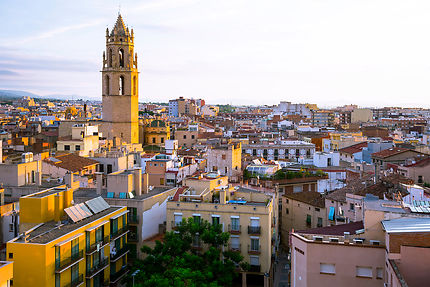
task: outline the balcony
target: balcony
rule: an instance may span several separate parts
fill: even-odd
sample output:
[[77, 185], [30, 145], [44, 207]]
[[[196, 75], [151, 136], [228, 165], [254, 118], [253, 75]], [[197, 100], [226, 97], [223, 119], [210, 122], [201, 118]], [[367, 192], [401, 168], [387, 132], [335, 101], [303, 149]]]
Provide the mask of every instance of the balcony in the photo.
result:
[[110, 241], [110, 240], [109, 236], [105, 236], [102, 240], [97, 241], [94, 243], [86, 247], [86, 254], [89, 255], [90, 255], [98, 250], [109, 243]]
[[128, 266], [123, 266], [119, 271], [115, 273], [110, 275], [110, 280], [111, 284], [115, 284], [116, 283], [127, 274], [129, 270]]
[[114, 232], [112, 232], [110, 236], [111, 240], [112, 241], [113, 241], [122, 236], [128, 233], [129, 231], [129, 230], [128, 226], [124, 226], [126, 227], [123, 227]]
[[137, 215], [129, 215], [127, 219], [128, 220], [128, 224], [130, 224], [135, 225], [139, 223], [139, 216]]
[[76, 263], [82, 260], [84, 255], [83, 252], [83, 250], [80, 250], [80, 251], [76, 253], [71, 255], [70, 257], [66, 258], [59, 262], [59, 263], [56, 267], [55, 273], [60, 273], [67, 269]]
[[77, 287], [81, 285], [81, 283], [82, 285], [84, 281], [83, 276], [83, 274], [80, 274], [77, 278], [73, 279], [70, 283], [65, 285], [65, 287]]
[[86, 272], [86, 278], [90, 279], [91, 278], [97, 274], [101, 271], [105, 269], [109, 264], [109, 259], [106, 257], [99, 261], [98, 264], [95, 265]]
[[261, 265], [250, 265], [249, 273], [250, 272], [260, 272], [261, 270]]
[[134, 232], [130, 232], [128, 235], [127, 240], [130, 243], [137, 243], [139, 241], [138, 234]]
[[241, 232], [241, 225], [230, 225], [229, 223], [228, 228], [228, 232], [231, 234], [240, 234]]
[[257, 246], [252, 246], [248, 245], [248, 254], [260, 254], [261, 252], [261, 247], [259, 244], [257, 248]]
[[257, 235], [261, 234], [261, 226], [248, 226], [248, 234], [253, 234]]
[[124, 247], [118, 250], [117, 251], [115, 254], [110, 254], [111, 263], [116, 261], [126, 254], [129, 253], [129, 249], [128, 246], [124, 246]]
[[241, 244], [237, 245], [235, 245], [229, 244], [228, 249], [229, 251], [236, 252], [240, 252], [241, 250]]

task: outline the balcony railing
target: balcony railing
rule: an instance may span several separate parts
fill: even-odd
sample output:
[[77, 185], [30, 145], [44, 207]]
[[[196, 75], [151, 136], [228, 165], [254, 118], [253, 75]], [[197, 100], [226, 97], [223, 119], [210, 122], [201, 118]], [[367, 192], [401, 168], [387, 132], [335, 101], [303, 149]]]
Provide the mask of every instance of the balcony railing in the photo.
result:
[[260, 245], [256, 246], [254, 246], [248, 245], [248, 253], [251, 254], [260, 254], [261, 252], [261, 247]]
[[234, 234], [240, 234], [241, 232], [241, 225], [230, 225], [229, 223], [228, 228], [229, 233]]
[[94, 243], [88, 246], [87, 244], [86, 249], [86, 253], [89, 254], [93, 253], [93, 252], [97, 251], [97, 249], [109, 243], [110, 241], [110, 240], [109, 236], [105, 236], [102, 240], [97, 241]]
[[128, 226], [125, 226], [119, 229], [114, 232], [112, 232], [110, 236], [111, 240], [112, 242], [112, 240], [122, 236], [123, 235], [125, 235], [129, 230]]
[[128, 266], [124, 266], [124, 267], [119, 270], [119, 271], [115, 273], [110, 275], [110, 282], [113, 284], [119, 281], [124, 275], [128, 273], [129, 269]]
[[139, 222], [139, 216], [137, 215], [129, 215], [127, 219], [129, 224], [138, 224]]
[[127, 236], [128, 242], [137, 242], [139, 241], [138, 234], [134, 232], [130, 232], [129, 234], [128, 232], [128, 238]]
[[60, 261], [60, 264], [56, 268], [56, 272], [59, 273], [71, 266], [75, 263], [79, 261], [83, 258], [83, 250], [80, 250], [80, 251], [71, 255], [71, 256]]
[[237, 252], [240, 252], [241, 250], [241, 244], [237, 245], [235, 245], [229, 244], [229, 249], [228, 247], [229, 251]]
[[121, 257], [127, 253], [129, 252], [129, 250], [128, 246], [125, 246], [120, 249], [114, 254], [110, 253], [111, 262], [115, 262], [116, 261]]
[[250, 267], [249, 271], [252, 272], [260, 272], [261, 268], [261, 266], [259, 265], [250, 265]]
[[77, 278], [73, 279], [70, 283], [65, 285], [65, 287], [76, 287], [83, 283], [84, 280], [83, 275], [84, 274], [80, 274]]
[[261, 226], [248, 226], [248, 234], [261, 234]]
[[109, 263], [109, 259], [106, 257], [99, 261], [98, 264], [95, 265], [86, 272], [86, 277], [89, 278], [93, 277], [95, 275], [100, 271], [107, 267]]

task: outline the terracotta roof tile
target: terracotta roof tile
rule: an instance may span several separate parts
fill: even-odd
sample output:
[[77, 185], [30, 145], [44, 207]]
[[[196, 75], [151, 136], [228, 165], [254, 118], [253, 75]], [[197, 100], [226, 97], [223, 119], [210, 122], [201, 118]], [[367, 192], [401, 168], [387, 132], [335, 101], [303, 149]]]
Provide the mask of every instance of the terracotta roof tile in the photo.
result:
[[[91, 159], [79, 156], [75, 154], [71, 153], [67, 154], [65, 154], [45, 159], [43, 160], [47, 163], [68, 170], [72, 172], [77, 172], [82, 170], [88, 167], [93, 165], [98, 164], [98, 161]], [[55, 159], [59, 161], [51, 160]]]

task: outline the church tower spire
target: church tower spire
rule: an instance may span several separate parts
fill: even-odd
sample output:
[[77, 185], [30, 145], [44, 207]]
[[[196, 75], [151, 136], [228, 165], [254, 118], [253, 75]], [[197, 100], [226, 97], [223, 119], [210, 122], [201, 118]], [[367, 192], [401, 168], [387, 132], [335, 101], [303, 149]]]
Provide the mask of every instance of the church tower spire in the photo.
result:
[[138, 143], [139, 139], [138, 130], [138, 80], [137, 55], [134, 51], [134, 32], [126, 27], [120, 12], [112, 30], [106, 29], [106, 50], [103, 54], [102, 85], [103, 115], [103, 124], [102, 129], [104, 134], [108, 139], [119, 138], [128, 143]]

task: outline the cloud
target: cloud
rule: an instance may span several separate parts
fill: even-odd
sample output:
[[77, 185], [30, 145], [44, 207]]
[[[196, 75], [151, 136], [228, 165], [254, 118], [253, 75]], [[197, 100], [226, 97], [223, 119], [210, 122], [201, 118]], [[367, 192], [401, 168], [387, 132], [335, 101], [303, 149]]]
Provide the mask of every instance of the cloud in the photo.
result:
[[0, 70], [0, 76], [16, 76], [20, 74], [15, 72], [14, 71], [8, 70]]
[[106, 19], [99, 19], [91, 20], [91, 21], [84, 23], [74, 25], [70, 25], [57, 28], [50, 30], [31, 36], [23, 38], [13, 39], [15, 40], [9, 39], [2, 44], [8, 46], [22, 45], [23, 44], [32, 43], [36, 41], [45, 39], [50, 38], [63, 33], [73, 30], [77, 30], [102, 24], [106, 22]]

